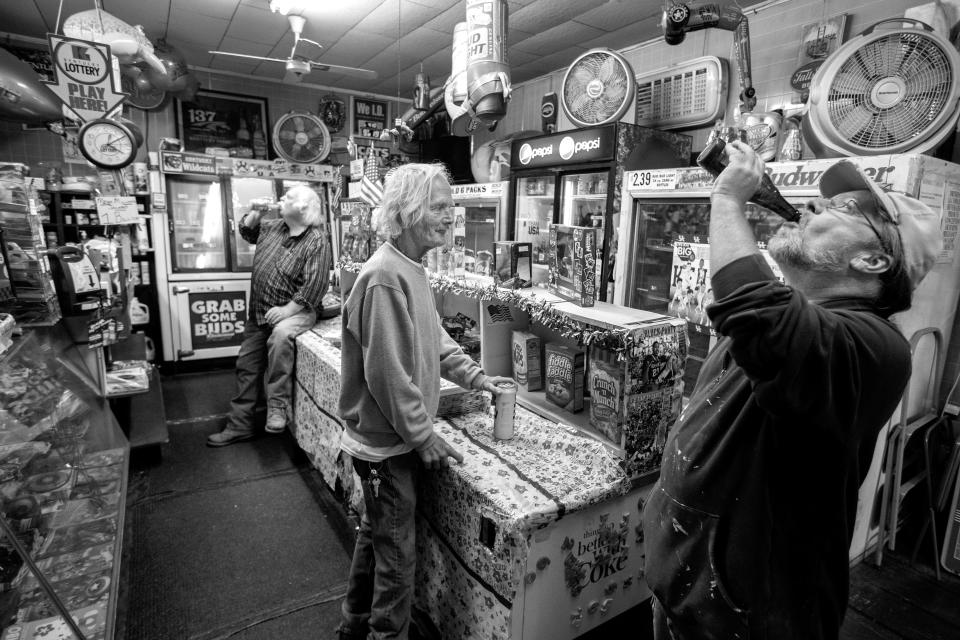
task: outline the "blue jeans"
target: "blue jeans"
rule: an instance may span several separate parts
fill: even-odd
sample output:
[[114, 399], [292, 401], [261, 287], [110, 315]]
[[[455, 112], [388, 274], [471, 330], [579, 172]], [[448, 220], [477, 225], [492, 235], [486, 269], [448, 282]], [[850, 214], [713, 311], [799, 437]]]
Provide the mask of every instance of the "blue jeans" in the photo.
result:
[[[341, 606], [342, 620], [340, 628], [341, 637], [376, 640], [393, 639], [407, 640], [408, 635], [416, 566], [415, 531], [416, 491], [422, 464], [416, 451], [377, 462], [354, 460], [354, 467], [362, 481], [365, 511], [362, 516], [351, 567], [346, 597]], [[377, 496], [373, 494], [370, 483], [371, 469], [375, 469], [381, 480]]]
[[316, 323], [316, 313], [309, 310], [304, 310], [272, 326], [268, 324], [258, 326], [251, 320], [245, 326], [243, 339], [236, 363], [236, 395], [231, 401], [228, 422], [228, 426], [237, 431], [254, 431], [254, 414], [260, 390], [260, 384], [263, 379], [268, 408], [285, 411], [288, 416], [291, 403], [295, 347], [295, 338]]

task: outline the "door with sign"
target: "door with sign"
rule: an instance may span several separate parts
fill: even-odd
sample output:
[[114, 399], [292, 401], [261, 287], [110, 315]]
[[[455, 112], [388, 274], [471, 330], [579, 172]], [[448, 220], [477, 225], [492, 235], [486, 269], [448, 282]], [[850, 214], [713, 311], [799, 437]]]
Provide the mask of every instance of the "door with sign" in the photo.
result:
[[243, 339], [243, 332], [249, 317], [249, 280], [235, 280], [223, 282], [182, 282], [169, 284], [172, 318], [180, 323], [175, 326], [173, 350], [177, 360], [188, 360], [236, 356]]

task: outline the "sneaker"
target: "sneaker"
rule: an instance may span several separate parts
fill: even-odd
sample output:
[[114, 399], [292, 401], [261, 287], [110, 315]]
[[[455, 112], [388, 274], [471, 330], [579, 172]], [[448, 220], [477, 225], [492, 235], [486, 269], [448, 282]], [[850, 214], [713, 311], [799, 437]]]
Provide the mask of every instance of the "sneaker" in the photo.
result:
[[272, 408], [268, 410], [267, 419], [265, 425], [265, 432], [272, 434], [278, 434], [283, 432], [286, 427], [286, 415], [283, 409]]
[[234, 443], [252, 439], [254, 435], [253, 431], [238, 430], [234, 429], [229, 425], [220, 432], [209, 435], [207, 439], [207, 446], [214, 447], [223, 447]]

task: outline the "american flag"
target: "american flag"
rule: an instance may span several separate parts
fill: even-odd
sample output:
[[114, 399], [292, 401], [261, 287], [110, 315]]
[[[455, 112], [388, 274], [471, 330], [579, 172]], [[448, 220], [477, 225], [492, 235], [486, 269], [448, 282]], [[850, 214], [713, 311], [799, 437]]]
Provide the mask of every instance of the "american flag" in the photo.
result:
[[491, 323], [500, 323], [513, 322], [513, 318], [509, 306], [505, 305], [489, 304], [487, 308]]
[[366, 159], [364, 165], [364, 173], [361, 183], [361, 198], [373, 207], [378, 207], [381, 202], [383, 194], [383, 186], [380, 175], [378, 159], [371, 153]]
[[336, 211], [339, 206], [340, 199], [342, 196], [343, 190], [344, 176], [340, 174], [340, 167], [337, 167], [335, 174], [335, 181], [334, 190], [330, 200], [330, 204], [331, 210]]

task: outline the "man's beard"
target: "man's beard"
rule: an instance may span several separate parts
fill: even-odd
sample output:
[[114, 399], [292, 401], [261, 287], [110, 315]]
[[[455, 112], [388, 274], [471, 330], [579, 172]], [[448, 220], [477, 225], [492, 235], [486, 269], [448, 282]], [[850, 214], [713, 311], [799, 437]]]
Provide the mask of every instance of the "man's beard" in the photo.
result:
[[838, 272], [846, 269], [846, 262], [841, 254], [837, 250], [825, 249], [812, 250], [804, 244], [803, 226], [788, 223], [781, 226], [775, 235], [769, 239], [767, 247], [771, 257], [783, 268], [791, 268], [801, 270], [832, 272]]

